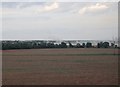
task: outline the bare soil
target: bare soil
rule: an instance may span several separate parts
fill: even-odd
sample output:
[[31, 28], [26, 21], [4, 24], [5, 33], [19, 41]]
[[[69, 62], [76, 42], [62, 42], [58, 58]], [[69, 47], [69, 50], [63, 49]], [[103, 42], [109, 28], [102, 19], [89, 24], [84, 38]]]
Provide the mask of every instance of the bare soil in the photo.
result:
[[[85, 48], [81, 48], [79, 49], [36, 49], [16, 50], [9, 50], [3, 51], [3, 59], [2, 57], [3, 69], [2, 73], [3, 79], [3, 85], [118, 85], [118, 57], [117, 55], [113, 55], [114, 53], [114, 49], [107, 49]], [[115, 53], [118, 54], [118, 50], [116, 48]]]

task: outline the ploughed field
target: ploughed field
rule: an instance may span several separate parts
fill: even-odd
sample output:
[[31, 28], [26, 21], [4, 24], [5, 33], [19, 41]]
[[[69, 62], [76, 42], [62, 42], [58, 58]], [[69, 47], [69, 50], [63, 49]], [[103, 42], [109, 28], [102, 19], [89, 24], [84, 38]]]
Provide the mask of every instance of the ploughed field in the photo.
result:
[[115, 51], [116, 55], [114, 55], [114, 49], [109, 49], [85, 48], [69, 48], [67, 49], [34, 49], [14, 50], [7, 50], [3, 51], [3, 59], [2, 57], [3, 69], [2, 73], [3, 79], [3, 85], [117, 85], [118, 83], [118, 50], [116, 49]]

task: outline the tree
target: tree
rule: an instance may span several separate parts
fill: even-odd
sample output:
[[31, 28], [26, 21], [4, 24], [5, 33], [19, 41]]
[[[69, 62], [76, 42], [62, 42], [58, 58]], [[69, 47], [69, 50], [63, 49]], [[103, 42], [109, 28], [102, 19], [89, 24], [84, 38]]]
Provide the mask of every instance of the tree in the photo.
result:
[[72, 48], [74, 47], [69, 41], [69, 47]]
[[117, 44], [116, 46], [115, 44], [115, 48], [118, 48]]
[[81, 46], [80, 43], [77, 43], [76, 46], [78, 48], [82, 47]]
[[60, 45], [59, 44], [55, 44], [54, 47], [56, 48], [60, 48]]
[[46, 48], [47, 46], [46, 42], [42, 41], [40, 45], [40, 48]]
[[104, 48], [109, 48], [109, 42], [104, 42], [103, 45]]
[[99, 45], [100, 48], [103, 48], [103, 42], [100, 42]]
[[82, 47], [85, 48], [85, 43], [82, 43]]
[[67, 48], [67, 46], [65, 42], [61, 42], [60, 47], [61, 48]]
[[100, 43], [97, 43], [97, 48], [100, 48]]
[[92, 47], [92, 43], [88, 42], [86, 44], [87, 49], [88, 48]]
[[113, 43], [111, 43], [111, 47], [114, 48], [115, 44]]
[[54, 48], [55, 47], [54, 43], [47, 43], [47, 48]]

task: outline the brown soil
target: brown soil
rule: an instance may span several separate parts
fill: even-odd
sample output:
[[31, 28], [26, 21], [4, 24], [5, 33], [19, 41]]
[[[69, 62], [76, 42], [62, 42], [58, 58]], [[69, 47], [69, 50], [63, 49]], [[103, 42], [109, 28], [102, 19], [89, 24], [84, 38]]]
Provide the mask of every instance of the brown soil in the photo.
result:
[[[3, 85], [117, 85], [118, 83], [118, 56], [116, 55], [93, 55], [96, 54], [113, 54], [115, 50], [111, 49], [95, 49], [89, 48], [91, 49], [35, 49], [23, 50], [19, 50], [3, 51], [3, 74], [2, 72], [3, 80]], [[79, 54], [94, 54], [92, 55], [77, 55]], [[116, 48], [115, 53], [119, 52], [118, 51]], [[65, 54], [76, 54], [74, 55], [67, 55]]]

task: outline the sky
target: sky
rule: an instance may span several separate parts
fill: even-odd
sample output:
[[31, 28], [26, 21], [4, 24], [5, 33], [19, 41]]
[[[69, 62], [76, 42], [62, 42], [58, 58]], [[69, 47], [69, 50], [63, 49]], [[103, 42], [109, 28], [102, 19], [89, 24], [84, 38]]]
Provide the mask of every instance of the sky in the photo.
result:
[[66, 2], [60, 2], [56, 0], [55, 0], [51, 2], [3, 2], [0, 5], [0, 19], [2, 19], [2, 39], [5, 40], [54, 40], [112, 40], [115, 36], [117, 39], [118, 35], [118, 3], [116, 2]]

